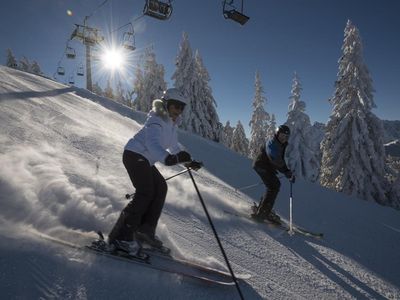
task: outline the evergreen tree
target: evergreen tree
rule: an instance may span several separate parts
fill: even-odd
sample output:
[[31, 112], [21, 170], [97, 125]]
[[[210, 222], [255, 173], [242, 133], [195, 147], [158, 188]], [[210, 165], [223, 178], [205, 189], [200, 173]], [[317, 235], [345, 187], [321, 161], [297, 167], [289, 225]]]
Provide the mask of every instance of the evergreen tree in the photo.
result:
[[125, 94], [125, 92], [122, 86], [122, 84], [120, 80], [118, 80], [115, 93], [115, 98], [116, 102], [126, 105]]
[[245, 156], [248, 156], [248, 147], [249, 143], [247, 138], [246, 137], [245, 132], [243, 126], [239, 120], [235, 128], [233, 133], [231, 149]]
[[157, 63], [155, 54], [152, 49], [146, 49], [143, 60], [143, 70], [138, 69], [136, 73], [136, 77], [134, 85], [135, 92], [137, 96], [135, 100], [135, 108], [141, 111], [148, 112], [152, 108], [152, 104], [153, 100], [161, 98], [165, 89], [166, 91], [166, 83], [164, 79], [164, 75], [165, 73], [163, 65]]
[[296, 177], [302, 178], [315, 182], [318, 178], [320, 164], [319, 161], [319, 150], [313, 149], [311, 140], [313, 136], [312, 133], [313, 129], [311, 125], [309, 117], [305, 112], [306, 104], [300, 100], [302, 88], [299, 78], [295, 71], [294, 76], [290, 99], [292, 100], [289, 106], [288, 118], [286, 124], [291, 129], [291, 133], [288, 146], [286, 152], [288, 167], [295, 172]]
[[20, 59], [19, 68], [19, 69], [26, 72], [30, 72], [31, 70], [31, 68], [29, 60], [24, 56]]
[[143, 77], [143, 72], [139, 65], [136, 67], [135, 74], [135, 79], [133, 85], [134, 89], [131, 93], [132, 97], [135, 93], [136, 96], [133, 102], [133, 106], [135, 110], [144, 111], [147, 106], [146, 104], [142, 104], [143, 94], [144, 94], [143, 89], [144, 80]]
[[102, 89], [98, 83], [99, 82], [95, 82], [93, 85], [93, 90], [92, 92], [97, 95], [99, 96], [103, 96], [103, 94], [104, 94]]
[[16, 59], [11, 49], [7, 49], [7, 57], [6, 66], [12, 68], [16, 69], [18, 68], [18, 64]]
[[37, 61], [33, 61], [31, 67], [31, 71], [33, 74], [42, 75], [42, 72], [40, 67]]
[[400, 209], [400, 173], [396, 174], [398, 175], [395, 181], [392, 183], [391, 187], [391, 191], [390, 197], [391, 195], [391, 201], [390, 205], [395, 208], [398, 209]]
[[228, 148], [232, 148], [232, 143], [234, 128], [230, 126], [230, 121], [228, 120], [223, 128], [222, 143], [224, 145], [228, 147]]
[[194, 103], [195, 101], [193, 88], [195, 80], [195, 64], [191, 47], [189, 41], [187, 33], [184, 32], [182, 40], [179, 47], [179, 51], [178, 55], [176, 59], [176, 70], [172, 76], [172, 80], [175, 80], [174, 87], [180, 90], [187, 98], [189, 102], [186, 107], [182, 115], [182, 126], [185, 130], [192, 131], [191, 120], [196, 118], [195, 117], [192, 107], [196, 105]]
[[268, 113], [264, 110], [264, 105], [266, 101], [266, 97], [263, 95], [264, 93], [259, 72], [257, 70], [255, 77], [255, 94], [253, 102], [253, 112], [252, 117], [249, 123], [251, 130], [251, 136], [249, 146], [249, 157], [254, 159], [257, 155], [262, 147], [265, 143], [266, 136], [268, 128], [268, 122], [270, 121], [270, 117]]
[[322, 185], [340, 191], [357, 196], [366, 200], [374, 200], [383, 205], [387, 200], [385, 192], [386, 187], [385, 176], [385, 152], [383, 144], [383, 124], [371, 111], [374, 106], [372, 80], [363, 59], [362, 44], [358, 29], [348, 20], [344, 33], [344, 42], [342, 48], [343, 54], [339, 61], [338, 79], [335, 84], [335, 95], [329, 100], [333, 106], [333, 111], [327, 124], [325, 137], [321, 144], [323, 156], [322, 155], [321, 176], [320, 181]]
[[266, 139], [269, 140], [273, 138], [276, 132], [277, 128], [277, 126], [275, 116], [274, 114], [271, 114], [270, 122], [267, 128]]
[[222, 126], [219, 121], [219, 117], [216, 110], [217, 105], [212, 94], [212, 90], [208, 83], [211, 80], [208, 72], [205, 67], [198, 51], [196, 51], [194, 63], [194, 69], [193, 96], [191, 104], [191, 117], [189, 126], [190, 126], [189, 130], [205, 138], [218, 142], [220, 138]]
[[114, 99], [114, 93], [113, 89], [111, 85], [111, 79], [108, 79], [107, 81], [107, 85], [105, 89], [104, 90], [104, 96], [110, 99]]

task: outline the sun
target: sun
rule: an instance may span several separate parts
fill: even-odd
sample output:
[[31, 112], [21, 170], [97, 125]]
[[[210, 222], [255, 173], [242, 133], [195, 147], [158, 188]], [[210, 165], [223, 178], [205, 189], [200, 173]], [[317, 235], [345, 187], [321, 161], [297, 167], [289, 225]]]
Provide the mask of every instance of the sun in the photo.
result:
[[125, 60], [124, 52], [121, 49], [117, 48], [112, 48], [108, 49], [105, 49], [103, 54], [101, 57], [102, 62], [105, 68], [109, 69], [113, 71], [121, 70], [124, 66]]

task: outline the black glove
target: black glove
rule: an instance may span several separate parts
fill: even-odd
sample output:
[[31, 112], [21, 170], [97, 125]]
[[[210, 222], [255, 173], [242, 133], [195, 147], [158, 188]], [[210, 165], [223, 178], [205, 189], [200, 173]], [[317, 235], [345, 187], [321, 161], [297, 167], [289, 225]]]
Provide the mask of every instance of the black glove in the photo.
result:
[[188, 152], [184, 151], [180, 151], [176, 156], [177, 156], [178, 162], [186, 162], [191, 161], [191, 156]]
[[295, 183], [295, 176], [291, 170], [288, 170], [284, 172], [285, 177], [287, 177], [291, 183]]
[[169, 154], [165, 159], [165, 165], [170, 166], [174, 165], [181, 162], [186, 162], [191, 161], [191, 157], [189, 153], [185, 151], [182, 151], [175, 155]]
[[188, 168], [190, 168], [194, 170], [195, 171], [199, 170], [203, 165], [203, 163], [198, 161], [194, 161], [195, 160], [185, 163], [185, 167]]
[[165, 159], [165, 164], [166, 166], [170, 166], [174, 165], [178, 163], [178, 160], [177, 155], [173, 155], [169, 154]]
[[293, 174], [291, 170], [289, 170], [289, 169], [284, 172], [285, 177], [289, 179], [292, 178]]

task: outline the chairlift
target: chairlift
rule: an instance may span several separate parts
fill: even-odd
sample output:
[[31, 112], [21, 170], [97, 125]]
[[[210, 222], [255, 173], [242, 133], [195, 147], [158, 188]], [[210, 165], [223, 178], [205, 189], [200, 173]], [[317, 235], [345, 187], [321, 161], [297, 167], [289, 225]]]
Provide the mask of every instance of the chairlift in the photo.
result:
[[123, 38], [123, 47], [128, 50], [130, 51], [134, 51], [136, 48], [135, 43], [135, 39], [134, 30], [132, 24], [130, 24], [131, 28], [130, 30], [124, 33]]
[[84, 25], [75, 24], [76, 27], [72, 33], [70, 37], [71, 41], [73, 39], [77, 39], [81, 41], [86, 45], [94, 46], [94, 45], [98, 44], [104, 40], [104, 37], [100, 34], [100, 30], [96, 28], [94, 28]]
[[172, 7], [171, 0], [166, 1], [152, 0], [146, 0], [143, 12], [144, 14], [155, 18], [161, 20], [168, 20], [172, 13]]
[[77, 72], [77, 76], [84, 76], [84, 67], [82, 63], [78, 66]]
[[249, 17], [243, 14], [243, 1], [245, 0], [241, 0], [241, 11], [239, 12], [233, 4], [234, 0], [224, 0], [223, 7], [223, 15], [225, 19], [230, 19], [242, 25], [244, 25], [249, 19]]
[[65, 71], [64, 67], [58, 66], [57, 70], [57, 74], [62, 76], [65, 75]]
[[74, 77], [75, 76], [71, 75], [69, 77], [68, 83], [69, 81], [69, 84], [74, 85], [75, 82]]
[[72, 47], [68, 46], [66, 48], [65, 54], [66, 52], [66, 57], [69, 59], [74, 59], [76, 57], [76, 53], [74, 49]]

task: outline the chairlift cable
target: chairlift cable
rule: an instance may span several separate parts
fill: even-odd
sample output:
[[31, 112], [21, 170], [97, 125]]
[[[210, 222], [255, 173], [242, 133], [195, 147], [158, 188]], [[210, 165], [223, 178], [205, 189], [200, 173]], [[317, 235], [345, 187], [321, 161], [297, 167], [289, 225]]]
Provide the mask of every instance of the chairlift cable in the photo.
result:
[[108, 2], [110, 0], [105, 0], [93, 10], [91, 14], [86, 17], [88, 18], [92, 17], [94, 13]]
[[125, 27], [129, 25], [131, 25], [133, 29], [133, 23], [134, 23], [140, 19], [141, 18], [145, 16], [145, 14], [141, 14], [141, 15], [132, 21], [129, 22], [123, 25], [112, 31], [110, 32], [113, 33], [120, 30]]

